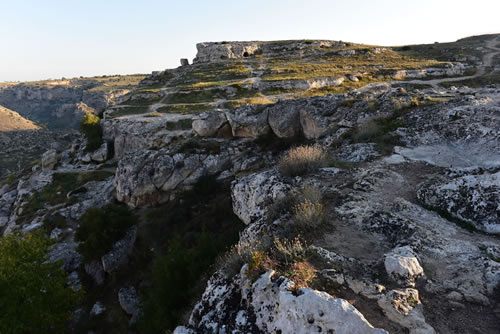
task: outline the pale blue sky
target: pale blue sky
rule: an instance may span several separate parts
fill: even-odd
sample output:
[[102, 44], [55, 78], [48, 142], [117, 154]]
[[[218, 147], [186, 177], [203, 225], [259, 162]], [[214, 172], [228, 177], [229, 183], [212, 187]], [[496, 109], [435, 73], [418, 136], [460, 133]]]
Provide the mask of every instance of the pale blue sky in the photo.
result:
[[144, 73], [178, 66], [180, 57], [193, 58], [196, 52], [195, 43], [205, 41], [243, 40], [312, 39], [328, 39], [385, 45], [394, 45], [453, 41], [459, 38], [477, 34], [500, 32], [500, 0], [455, 1], [425, 0], [412, 1], [396, 0], [352, 0], [346, 1], [328, 0], [255, 0], [249, 1], [227, 0], [184, 1], [133, 0], [0, 0], [0, 81], [17, 80], [21, 81], [54, 78], [111, 74]]

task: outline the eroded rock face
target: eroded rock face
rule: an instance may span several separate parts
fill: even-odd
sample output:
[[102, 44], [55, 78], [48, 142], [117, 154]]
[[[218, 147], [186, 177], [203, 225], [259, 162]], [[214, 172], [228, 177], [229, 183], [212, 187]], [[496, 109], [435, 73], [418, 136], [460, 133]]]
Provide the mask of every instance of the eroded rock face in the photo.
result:
[[328, 333], [388, 333], [384, 330], [375, 328], [351, 305], [345, 300], [334, 298], [326, 293], [306, 288], [300, 289], [296, 295], [289, 290], [294, 283], [282, 277], [276, 279], [274, 271], [270, 271], [264, 274], [254, 283], [250, 282], [246, 274], [247, 268], [245, 264], [235, 279], [227, 280], [220, 274], [216, 274], [209, 282], [207, 289], [191, 315], [188, 327], [178, 327], [174, 333], [219, 333], [222, 329], [230, 331], [258, 333], [311, 333], [315, 332]]
[[195, 154], [190, 155], [182, 154], [170, 154], [168, 150], [152, 151], [145, 150], [134, 154], [128, 154], [121, 159], [115, 175], [116, 197], [119, 201], [127, 203], [130, 207], [150, 206], [156, 203], [165, 202], [172, 195], [171, 191], [192, 186], [202, 176], [207, 174], [212, 175], [227, 169], [231, 164], [227, 155], [217, 155]]
[[292, 189], [282, 181], [276, 171], [271, 170], [263, 172], [252, 174], [239, 179], [233, 182], [232, 187], [233, 211], [244, 223], [248, 225], [266, 217], [267, 211], [267, 207], [273, 202], [283, 197]]
[[150, 149], [156, 149], [168, 146], [171, 142], [177, 138], [186, 138], [192, 135], [192, 115], [174, 115], [166, 117], [137, 117], [126, 119], [106, 119], [101, 122], [103, 130], [103, 137], [105, 141], [114, 143], [114, 151], [115, 157], [120, 158], [126, 153], [132, 153], [138, 151]]
[[479, 175], [468, 175], [438, 183], [430, 182], [422, 186], [418, 191], [417, 195], [420, 201], [426, 205], [441, 212], [445, 212], [450, 215], [471, 224], [480, 230], [490, 233], [500, 234], [500, 172], [492, 174], [486, 173]]

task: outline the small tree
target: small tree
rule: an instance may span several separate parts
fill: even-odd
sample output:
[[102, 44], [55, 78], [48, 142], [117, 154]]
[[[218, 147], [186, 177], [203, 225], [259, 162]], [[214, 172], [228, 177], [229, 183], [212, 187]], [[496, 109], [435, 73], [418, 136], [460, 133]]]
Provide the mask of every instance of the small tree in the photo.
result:
[[48, 263], [48, 253], [53, 243], [50, 239], [44, 237], [40, 231], [23, 236], [19, 234], [13, 234], [0, 238], [0, 333], [4, 334], [25, 333], [62, 333], [66, 331], [67, 322], [71, 317], [71, 311], [79, 299], [79, 295], [67, 286], [67, 275], [61, 268], [61, 263]]
[[80, 124], [80, 128], [81, 132], [86, 136], [87, 142], [86, 151], [90, 152], [94, 151], [100, 147], [103, 143], [102, 134], [102, 129], [100, 125], [100, 119], [98, 116], [91, 113], [86, 113], [83, 118], [82, 122]]

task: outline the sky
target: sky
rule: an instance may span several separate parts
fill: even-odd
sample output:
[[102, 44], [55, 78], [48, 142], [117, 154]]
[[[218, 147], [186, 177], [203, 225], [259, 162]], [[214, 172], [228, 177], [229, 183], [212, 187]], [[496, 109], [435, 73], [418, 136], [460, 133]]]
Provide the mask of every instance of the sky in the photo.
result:
[[176, 1], [164, 0], [0, 0], [0, 81], [23, 81], [117, 74], [145, 73], [180, 66], [179, 58], [193, 59], [196, 54], [196, 43], [206, 41], [307, 39], [328, 39], [380, 45], [398, 45], [454, 41], [467, 36], [489, 33], [500, 33], [500, 0], [453, 1], [445, 0], [420, 0], [416, 1], [394, 0], [301, 0], [202, 0]]

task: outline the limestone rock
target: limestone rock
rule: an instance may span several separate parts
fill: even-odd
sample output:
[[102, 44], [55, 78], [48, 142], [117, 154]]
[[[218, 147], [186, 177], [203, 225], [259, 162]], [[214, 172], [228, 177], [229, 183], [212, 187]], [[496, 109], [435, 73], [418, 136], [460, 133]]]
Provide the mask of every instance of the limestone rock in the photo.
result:
[[188, 59], [184, 58], [181, 58], [180, 60], [181, 66], [188, 66], [189, 64], [189, 63]]
[[268, 123], [268, 115], [267, 110], [260, 111], [254, 107], [242, 107], [226, 112], [226, 116], [232, 131], [233, 137], [246, 137], [257, 138], [267, 134], [270, 129]]
[[193, 129], [196, 134], [201, 137], [215, 137], [220, 129], [227, 123], [227, 119], [224, 113], [213, 111], [215, 112], [204, 113], [199, 116], [199, 119], [195, 119], [192, 124]]
[[352, 162], [357, 162], [368, 161], [372, 160], [380, 155], [376, 149], [376, 145], [372, 143], [359, 143], [353, 144], [345, 145], [340, 148], [340, 152], [337, 155], [338, 159], [343, 161]]
[[97, 285], [101, 285], [104, 283], [105, 277], [105, 273], [104, 271], [101, 263], [95, 260], [94, 260], [89, 263], [86, 263], [84, 267], [85, 271], [94, 281]]
[[384, 313], [390, 320], [395, 322], [408, 329], [410, 334], [435, 334], [435, 329], [427, 323], [423, 314], [423, 310], [417, 290], [408, 288], [403, 290], [391, 290], [383, 297], [378, 300], [378, 305], [383, 309]]
[[363, 315], [345, 300], [332, 297], [326, 293], [302, 287], [295, 295], [290, 289], [294, 283], [282, 277], [277, 278], [274, 271], [270, 271], [264, 274], [254, 283], [249, 280], [246, 274], [248, 266], [244, 265], [237, 276], [227, 279], [219, 271], [210, 279], [201, 300], [195, 307], [187, 325], [176, 329], [175, 333], [220, 333], [221, 331], [249, 333], [298, 333], [302, 334], [318, 332], [325, 333], [388, 333], [384, 330], [373, 328]]
[[415, 287], [415, 279], [423, 275], [424, 272], [412, 249], [408, 246], [394, 248], [390, 253], [385, 255], [385, 259], [384, 264], [387, 272], [392, 279], [404, 286]]
[[366, 333], [388, 333], [384, 330], [374, 328], [360, 312], [345, 300], [335, 298], [326, 293], [307, 288], [301, 288], [296, 296], [289, 290], [290, 282], [286, 280], [274, 282], [271, 279], [275, 272], [270, 271], [259, 278], [252, 286], [252, 305], [256, 314], [256, 324], [262, 331], [270, 333], [275, 332], [304, 334], [316, 331], [326, 333], [330, 332], [347, 334]]
[[128, 258], [132, 251], [135, 243], [137, 232], [137, 227], [135, 226], [130, 228], [123, 239], [115, 243], [112, 250], [106, 254], [101, 258], [102, 266], [104, 271], [110, 273], [116, 270], [120, 266], [128, 262]]
[[42, 156], [42, 169], [45, 170], [50, 170], [54, 169], [58, 161], [58, 158], [57, 151], [53, 149], [46, 151]]
[[108, 156], [108, 150], [107, 143], [103, 143], [100, 148], [95, 151], [91, 154], [91, 158], [93, 161], [101, 163], [107, 160]]
[[301, 130], [300, 117], [300, 111], [303, 107], [305, 103], [296, 102], [294, 103], [283, 103], [274, 105], [267, 108], [269, 115], [268, 117], [269, 125], [276, 136], [280, 138], [289, 138], [294, 137], [300, 134]]
[[328, 129], [328, 121], [321, 115], [319, 115], [313, 111], [312, 112], [306, 109], [307, 110], [300, 110], [300, 123], [304, 136], [308, 139], [318, 139], [326, 133]]
[[467, 175], [450, 180], [435, 184], [433, 182], [423, 185], [417, 192], [418, 199], [426, 205], [437, 210], [444, 211], [452, 216], [469, 223], [473, 225], [480, 230], [489, 233], [500, 234], [500, 172], [492, 174], [486, 173], [479, 175]]
[[118, 297], [120, 305], [125, 312], [130, 315], [136, 317], [139, 312], [139, 299], [136, 290], [132, 285], [128, 287], [124, 287], [120, 289], [118, 293]]
[[62, 267], [64, 271], [70, 272], [78, 270], [83, 258], [76, 250], [78, 244], [71, 242], [62, 242], [53, 246], [49, 253], [49, 261], [54, 263], [62, 260]]
[[100, 302], [98, 300], [93, 306], [91, 310], [90, 315], [95, 316], [99, 315], [105, 312], [106, 311], [106, 307]]
[[252, 174], [241, 178], [233, 182], [232, 187], [233, 211], [246, 225], [250, 224], [266, 216], [267, 212], [267, 206], [274, 201], [284, 197], [291, 188], [281, 181], [280, 177], [276, 171], [271, 170], [263, 172]]

